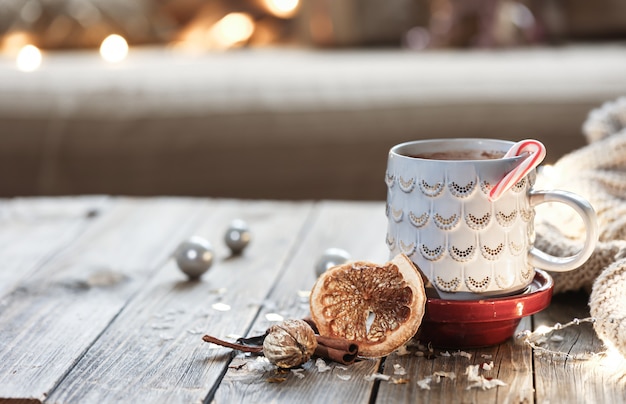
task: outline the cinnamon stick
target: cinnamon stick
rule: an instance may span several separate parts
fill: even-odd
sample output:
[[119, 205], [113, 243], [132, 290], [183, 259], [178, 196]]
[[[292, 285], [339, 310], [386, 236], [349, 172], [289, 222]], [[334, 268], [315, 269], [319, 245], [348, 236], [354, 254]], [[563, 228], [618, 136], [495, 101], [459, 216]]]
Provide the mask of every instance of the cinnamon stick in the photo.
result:
[[316, 338], [319, 344], [338, 350], [345, 351], [351, 354], [358, 354], [358, 345], [345, 339], [340, 338], [324, 337], [326, 336], [316, 335]]
[[358, 351], [358, 345], [343, 339], [332, 338], [316, 335], [318, 345], [315, 351], [315, 355], [347, 365], [352, 364], [357, 359]]
[[202, 339], [206, 342], [213, 343], [225, 347], [238, 350], [244, 352], [257, 353], [261, 353], [263, 349], [262, 345], [260, 346], [248, 345], [240, 343], [234, 343], [219, 339], [215, 337], [208, 335], [204, 335]]
[[310, 316], [302, 319], [309, 324], [315, 332], [318, 343], [318, 347], [315, 352], [316, 355], [325, 358], [347, 365], [351, 364], [358, 358], [358, 346], [357, 344], [344, 339], [338, 338], [325, 337], [318, 334], [319, 332], [315, 323]]

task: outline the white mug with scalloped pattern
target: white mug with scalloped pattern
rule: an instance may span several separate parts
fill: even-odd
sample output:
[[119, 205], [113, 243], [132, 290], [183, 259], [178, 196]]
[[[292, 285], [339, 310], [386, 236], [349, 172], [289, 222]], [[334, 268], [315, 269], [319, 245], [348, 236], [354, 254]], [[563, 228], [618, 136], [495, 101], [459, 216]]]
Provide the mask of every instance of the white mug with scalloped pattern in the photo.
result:
[[[388, 219], [386, 240], [392, 257], [402, 252], [411, 258], [444, 299], [471, 300], [522, 293], [533, 280], [536, 268], [552, 271], [570, 271], [582, 265], [592, 253], [598, 236], [595, 210], [581, 197], [569, 192], [554, 190], [537, 191], [533, 189], [536, 174], [534, 169], [494, 201], [489, 199], [489, 192], [497, 182], [520, 164], [523, 156], [501, 157], [515, 144], [509, 141], [490, 139], [434, 139], [404, 143], [392, 147], [389, 153], [385, 180], [388, 188], [386, 212]], [[580, 215], [587, 230], [585, 244], [577, 254], [569, 257], [556, 257], [534, 248], [534, 206], [546, 202], [559, 202], [568, 205]]]

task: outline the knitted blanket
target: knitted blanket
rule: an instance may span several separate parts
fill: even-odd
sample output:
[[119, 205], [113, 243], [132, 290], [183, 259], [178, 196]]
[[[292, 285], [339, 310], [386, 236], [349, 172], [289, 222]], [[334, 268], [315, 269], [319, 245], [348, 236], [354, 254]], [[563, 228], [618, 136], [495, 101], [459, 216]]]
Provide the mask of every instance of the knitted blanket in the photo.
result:
[[[576, 193], [586, 198], [598, 213], [599, 241], [591, 257], [581, 268], [566, 273], [552, 273], [555, 283], [555, 293], [573, 290], [584, 289], [590, 292], [589, 306], [591, 314], [596, 320], [594, 327], [598, 335], [608, 347], [613, 347], [626, 359], [626, 96], [603, 105], [599, 108], [591, 111], [583, 127], [583, 132], [590, 144], [563, 157], [552, 167], [545, 167], [540, 171], [535, 188], [562, 189]], [[536, 221], [537, 240], [535, 246], [554, 255], [571, 255], [581, 248], [584, 232], [581, 220], [567, 207], [557, 203], [538, 206]]]

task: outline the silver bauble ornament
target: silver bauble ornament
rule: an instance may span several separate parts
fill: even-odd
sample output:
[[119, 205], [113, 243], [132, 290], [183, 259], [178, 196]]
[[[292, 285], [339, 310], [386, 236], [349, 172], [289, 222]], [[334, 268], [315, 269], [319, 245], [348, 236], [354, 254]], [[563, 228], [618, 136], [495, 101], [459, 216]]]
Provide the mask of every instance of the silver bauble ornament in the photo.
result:
[[203, 238], [196, 236], [194, 236], [184, 241], [178, 246], [173, 255], [180, 270], [187, 275], [189, 279], [194, 280], [200, 278], [212, 265], [214, 257], [214, 253], [211, 244]]
[[351, 260], [350, 254], [346, 251], [342, 249], [338, 248], [327, 248], [323, 253], [318, 259], [315, 265], [315, 272], [318, 277], [332, 267], [343, 264]]
[[251, 234], [248, 226], [246, 222], [240, 219], [237, 219], [232, 221], [227, 230], [224, 236], [224, 240], [226, 244], [231, 251], [233, 255], [240, 255], [250, 242], [251, 240]]

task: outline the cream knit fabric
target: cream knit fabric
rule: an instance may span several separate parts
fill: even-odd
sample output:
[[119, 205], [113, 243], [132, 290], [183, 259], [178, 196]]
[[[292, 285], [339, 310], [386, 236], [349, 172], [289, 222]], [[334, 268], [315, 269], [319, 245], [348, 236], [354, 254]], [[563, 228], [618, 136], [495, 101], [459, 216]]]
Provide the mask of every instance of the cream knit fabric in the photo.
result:
[[[583, 131], [590, 144], [563, 157], [549, 171], [547, 167], [540, 171], [535, 188], [550, 187], [574, 192], [586, 198], [594, 207], [598, 215], [599, 241], [591, 257], [581, 268], [566, 273], [552, 273], [555, 283], [555, 293], [571, 290], [585, 289], [591, 293], [589, 303], [591, 315], [597, 319], [593, 327], [605, 344], [616, 348], [626, 359], [626, 97], [605, 104], [590, 113], [583, 127]], [[551, 204], [537, 208], [537, 247], [554, 255], [571, 255], [580, 248], [584, 234], [581, 220], [561, 204]]]

